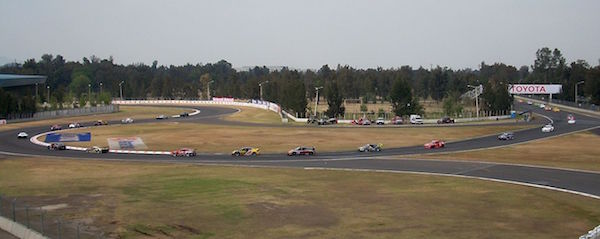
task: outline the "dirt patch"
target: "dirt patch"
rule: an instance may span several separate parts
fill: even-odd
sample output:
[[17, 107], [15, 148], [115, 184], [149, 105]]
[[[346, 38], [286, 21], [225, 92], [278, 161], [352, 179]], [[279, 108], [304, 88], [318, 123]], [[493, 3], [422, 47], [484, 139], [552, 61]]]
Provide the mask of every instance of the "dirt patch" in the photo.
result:
[[312, 204], [300, 205], [280, 205], [272, 203], [254, 203], [247, 206], [253, 216], [259, 220], [255, 220], [266, 227], [279, 227], [290, 224], [308, 227], [330, 227], [336, 225], [340, 219], [330, 210], [324, 206]]

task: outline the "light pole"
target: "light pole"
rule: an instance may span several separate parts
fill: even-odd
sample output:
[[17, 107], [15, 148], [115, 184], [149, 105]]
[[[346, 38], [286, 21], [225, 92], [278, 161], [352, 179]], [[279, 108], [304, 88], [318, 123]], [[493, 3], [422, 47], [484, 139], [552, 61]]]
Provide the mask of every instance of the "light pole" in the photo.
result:
[[323, 88], [324, 87], [315, 87], [316, 92], [315, 103], [315, 110], [314, 115], [316, 119], [317, 116], [317, 112], [318, 102], [319, 94], [319, 90]]
[[35, 83], [35, 98], [36, 102], [39, 101], [38, 98], [38, 83]]
[[269, 81], [267, 81], [259, 83], [260, 93], [260, 98], [262, 102], [263, 100], [263, 90], [262, 85], [265, 84], [269, 83]]
[[47, 89], [47, 102], [49, 105], [50, 101], [50, 87], [48, 84]]
[[91, 84], [88, 84], [88, 101], [91, 107]]
[[480, 93], [481, 95], [480, 88], [481, 90], [481, 85], [477, 86], [467, 85], [469, 87], [474, 89], [475, 91], [476, 110], [476, 117], [479, 118], [479, 112], [478, 97]]
[[125, 81], [121, 81], [119, 84], [120, 92], [120, 99], [123, 100], [123, 94], [122, 85], [124, 82]]
[[575, 102], [576, 106], [578, 102], [578, 86], [579, 84], [583, 84], [585, 82], [583, 81], [579, 81], [581, 82], [577, 82], [575, 85]]
[[212, 80], [208, 82], [207, 85], [207, 99], [209, 100], [211, 99], [210, 92], [210, 84], [214, 82], [214, 80]]
[[100, 89], [100, 95], [102, 95], [103, 91], [103, 86], [102, 88], [103, 84], [102, 82], [99, 83]]

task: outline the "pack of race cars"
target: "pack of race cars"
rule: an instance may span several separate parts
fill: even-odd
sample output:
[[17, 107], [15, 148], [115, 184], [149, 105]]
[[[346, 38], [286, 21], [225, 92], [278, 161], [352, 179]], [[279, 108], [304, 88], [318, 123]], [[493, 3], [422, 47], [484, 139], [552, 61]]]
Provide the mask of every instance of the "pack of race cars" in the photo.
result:
[[[288, 156], [309, 156], [316, 155], [316, 148], [311, 146], [299, 146], [286, 152]], [[261, 154], [259, 148], [255, 147], [242, 147], [231, 152], [232, 156], [240, 157], [247, 156], [257, 156]], [[169, 153], [175, 157], [193, 157], [197, 155], [196, 150], [191, 148], [180, 148]], [[379, 152], [383, 150], [383, 144], [379, 143], [366, 144], [358, 147], [358, 152]], [[446, 142], [439, 139], [435, 139], [423, 145], [425, 149], [438, 149], [446, 147]], [[378, 118], [376, 121], [372, 122], [367, 119], [360, 119], [352, 123], [359, 125], [369, 125], [373, 123], [380, 125], [385, 124], [384, 118]], [[88, 153], [107, 153], [110, 151], [108, 147], [93, 146], [84, 150]], [[48, 150], [66, 150], [67, 146], [64, 143], [57, 142], [47, 145]], [[516, 135], [512, 132], [504, 132], [497, 136], [497, 140], [513, 140]], [[321, 125], [332, 124], [337, 124], [337, 118], [316, 120], [314, 123]], [[544, 133], [554, 132], [555, 128], [553, 124], [546, 124], [540, 129]], [[443, 117], [436, 123], [441, 124], [454, 123], [454, 119], [447, 117]], [[567, 124], [576, 124], [575, 117], [570, 113], [567, 118]], [[83, 127], [83, 125], [77, 122], [73, 122], [68, 125], [69, 129]], [[389, 121], [393, 124], [403, 124], [402, 118], [397, 117]], [[93, 123], [94, 126], [108, 125], [108, 121], [99, 120]], [[62, 130], [62, 125], [55, 124], [50, 127], [50, 131]], [[16, 137], [20, 139], [25, 139], [30, 136], [25, 132], [20, 132]], [[121, 120], [121, 124], [130, 124], [135, 121], [131, 118], [126, 118]], [[555, 112], [561, 111], [556, 107], [548, 109], [546, 105], [539, 105], [547, 110], [551, 110]], [[156, 119], [161, 120], [170, 118], [168, 116], [160, 115]], [[188, 117], [189, 113], [184, 113], [176, 117]], [[415, 120], [411, 118], [411, 123]], [[415, 116], [414, 118], [419, 118]]]

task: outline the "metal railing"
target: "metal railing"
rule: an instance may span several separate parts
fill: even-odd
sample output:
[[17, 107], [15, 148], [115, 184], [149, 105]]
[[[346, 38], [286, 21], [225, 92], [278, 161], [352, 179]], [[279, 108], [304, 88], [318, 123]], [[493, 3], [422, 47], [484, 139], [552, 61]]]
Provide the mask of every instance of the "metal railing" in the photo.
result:
[[[600, 111], [600, 106], [598, 105], [582, 102], [578, 102], [577, 104], [573, 101], [569, 101], [557, 99], [552, 99], [552, 103], [554, 103], [568, 106], [583, 109], [596, 111]], [[548, 102], [549, 100], [548, 96], [534, 95], [521, 95], [524, 97]]]
[[31, 202], [1, 195], [0, 196], [0, 216], [20, 224], [29, 229], [37, 232], [48, 238], [57, 239], [69, 238], [80, 239], [96, 239], [105, 238], [105, 234], [90, 226], [71, 218], [67, 218], [66, 215], [62, 215], [59, 210], [48, 210], [38, 202]]

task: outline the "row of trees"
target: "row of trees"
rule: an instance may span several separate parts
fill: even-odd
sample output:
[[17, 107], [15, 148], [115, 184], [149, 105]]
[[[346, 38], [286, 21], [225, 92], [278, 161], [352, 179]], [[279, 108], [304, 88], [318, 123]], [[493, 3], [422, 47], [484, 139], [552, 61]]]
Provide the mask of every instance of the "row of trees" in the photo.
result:
[[[511, 99], [507, 92], [507, 85], [511, 83], [554, 83], [563, 84], [563, 92], [553, 98], [573, 100], [574, 96], [574, 87], [577, 82], [584, 81], [583, 93], [594, 103], [600, 103], [600, 66], [591, 67], [587, 62], [580, 60], [567, 64], [559, 49], [542, 48], [536, 52], [536, 58], [532, 66], [523, 66], [519, 68], [501, 63], [489, 64], [482, 62], [479, 69], [465, 69], [455, 70], [440, 66], [428, 69], [421, 67], [415, 69], [408, 66], [389, 69], [355, 69], [351, 67], [338, 65], [334, 70], [326, 64], [316, 71], [311, 70], [301, 71], [284, 69], [272, 71], [265, 67], [256, 67], [246, 71], [236, 71], [231, 64], [223, 60], [216, 63], [176, 66], [159, 66], [157, 60], [151, 65], [139, 64], [123, 65], [115, 64], [112, 58], [102, 59], [95, 57], [85, 58], [80, 62], [67, 61], [61, 56], [43, 55], [40, 60], [30, 59], [21, 64], [11, 64], [0, 67], [0, 73], [31, 74], [40, 74], [48, 77], [47, 82], [51, 89], [51, 101], [60, 102], [72, 102], [91, 97], [90, 90], [99, 100], [120, 96], [119, 84], [122, 84], [125, 98], [195, 99], [211, 96], [230, 96], [238, 98], [261, 98], [259, 84], [262, 83], [262, 98], [281, 104], [283, 108], [303, 116], [307, 111], [307, 99], [315, 98], [315, 87], [324, 87], [322, 94], [328, 101], [329, 107], [327, 114], [331, 116], [343, 114], [345, 110], [342, 106], [343, 99], [356, 99], [361, 98], [367, 101], [391, 101], [397, 114], [409, 114], [422, 110], [417, 99], [431, 99], [437, 101], [444, 101], [444, 107], [451, 111], [460, 111], [461, 107], [454, 104], [460, 95], [469, 90], [468, 85], [484, 85], [482, 108], [490, 110], [504, 110], [510, 108]], [[104, 90], [104, 95], [99, 95], [100, 87]], [[38, 97], [40, 102], [48, 96]]]

